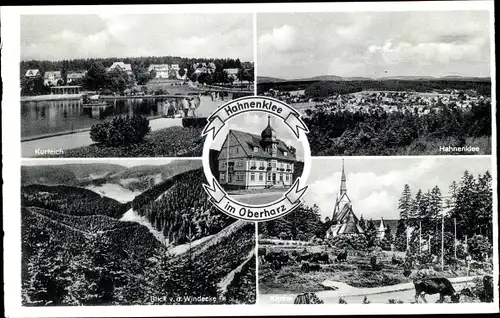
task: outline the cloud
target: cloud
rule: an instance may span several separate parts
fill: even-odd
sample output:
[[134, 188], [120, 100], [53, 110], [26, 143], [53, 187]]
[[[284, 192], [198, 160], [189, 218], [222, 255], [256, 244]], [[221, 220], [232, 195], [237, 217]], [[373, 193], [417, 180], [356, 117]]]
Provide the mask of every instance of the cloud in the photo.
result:
[[46, 16], [22, 16], [21, 21], [21, 56], [22, 60], [37, 59], [57, 60], [75, 58], [118, 57], [147, 56], [164, 56], [168, 55], [186, 57], [215, 58], [239, 58], [244, 61], [253, 61], [253, 22], [251, 14], [163, 14], [141, 15], [125, 15], [105, 14], [103, 15]]
[[282, 27], [274, 29], [269, 33], [264, 34], [258, 38], [258, 43], [259, 47], [261, 47], [264, 52], [268, 49], [273, 49], [279, 52], [284, 52], [288, 51], [294, 47], [296, 36], [296, 32], [294, 28], [289, 25], [283, 25]]
[[[365, 219], [378, 219], [382, 217], [389, 219], [394, 219], [399, 217], [398, 201], [405, 184], [409, 184], [413, 194], [419, 189], [426, 191], [437, 185], [445, 196], [448, 192], [448, 188], [452, 181], [459, 181], [464, 171], [468, 170], [474, 174], [483, 173], [487, 170], [491, 170], [491, 163], [488, 158], [475, 159], [449, 158], [408, 158], [403, 159], [391, 158], [371, 159], [360, 158], [358, 159], [346, 159], [345, 168], [347, 183], [347, 192], [352, 202], [354, 211], [359, 217], [362, 213]], [[307, 181], [309, 187], [304, 198], [306, 204], [311, 206], [317, 204], [323, 218], [332, 216], [335, 201], [340, 189], [341, 167], [341, 159], [315, 157], [312, 161], [310, 175]]]
[[444, 76], [458, 73], [471, 76], [490, 76], [489, 17], [487, 11], [437, 11], [435, 12], [381, 12], [301, 13], [259, 14], [258, 19], [258, 75], [290, 79], [310, 77], [320, 75], [359, 76], [378, 77], [392, 75]]

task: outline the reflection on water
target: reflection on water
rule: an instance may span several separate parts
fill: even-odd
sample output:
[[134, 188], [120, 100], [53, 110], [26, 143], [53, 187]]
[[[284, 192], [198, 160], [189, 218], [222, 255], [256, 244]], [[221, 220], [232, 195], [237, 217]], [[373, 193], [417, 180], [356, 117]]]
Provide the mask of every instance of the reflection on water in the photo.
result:
[[[84, 107], [81, 100], [32, 101], [21, 102], [21, 137], [26, 137], [59, 132], [76, 130], [90, 127], [107, 119], [117, 116], [139, 114], [150, 118], [156, 116], [165, 114], [165, 105], [175, 104], [185, 106], [186, 102], [184, 98], [132, 98], [130, 99], [106, 100], [108, 107]], [[191, 110], [190, 114], [195, 114], [195, 111]], [[194, 103], [188, 103], [189, 106]]]

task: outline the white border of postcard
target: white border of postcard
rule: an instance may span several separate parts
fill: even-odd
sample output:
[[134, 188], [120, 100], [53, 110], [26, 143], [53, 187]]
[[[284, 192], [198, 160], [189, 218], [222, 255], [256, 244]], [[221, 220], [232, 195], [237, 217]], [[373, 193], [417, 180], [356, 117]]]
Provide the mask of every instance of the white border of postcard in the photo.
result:
[[[409, 304], [392, 305], [384, 304], [372, 304], [368, 307], [356, 305], [275, 305], [271, 306], [247, 305], [139, 306], [64, 307], [21, 307], [20, 267], [20, 166], [21, 162], [20, 139], [20, 115], [18, 106], [20, 102], [19, 91], [20, 29], [20, 15], [39, 14], [100, 14], [104, 13], [123, 14], [225, 13], [247, 13], [251, 14], [269, 12], [320, 12], [324, 11], [339, 12], [368, 11], [425, 11], [486, 10], [490, 12], [491, 42], [491, 54], [492, 105], [496, 105], [496, 96], [494, 28], [494, 1], [430, 1], [428, 2], [386, 2], [340, 3], [248, 4], [153, 5], [135, 6], [50, 6], [1, 7], [2, 71], [3, 84], [2, 119], [3, 137], [2, 142], [4, 161], [3, 169], [4, 187], [3, 205], [4, 237], [4, 284], [5, 315], [9, 317], [118, 316], [178, 316], [211, 315], [232, 316], [245, 314], [262, 315], [286, 315], [313, 314], [320, 315], [353, 314], [368, 314], [453, 313], [483, 313], [498, 312], [498, 288], [494, 288], [494, 303], [466, 304], [428, 304], [424, 306], [416, 306]], [[493, 121], [492, 144], [493, 206], [493, 223], [497, 224], [498, 213], [496, 151], [496, 122]], [[498, 227], [494, 226], [494, 284], [498, 287]], [[491, 113], [495, 117], [494, 106]]]

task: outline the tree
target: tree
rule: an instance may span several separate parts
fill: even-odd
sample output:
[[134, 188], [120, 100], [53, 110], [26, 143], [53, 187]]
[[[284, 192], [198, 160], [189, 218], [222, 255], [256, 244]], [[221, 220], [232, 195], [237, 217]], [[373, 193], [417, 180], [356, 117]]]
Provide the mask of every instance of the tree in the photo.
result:
[[475, 235], [469, 240], [468, 241], [468, 252], [474, 260], [479, 261], [485, 261], [485, 255], [492, 256], [492, 252], [493, 252], [491, 243], [490, 242], [487, 238], [481, 235]]
[[184, 68], [180, 68], [178, 72], [179, 76], [182, 77], [186, 74], [186, 70]]
[[405, 251], [407, 247], [407, 229], [405, 221], [401, 218], [398, 222], [398, 224], [394, 241], [397, 250], [401, 251]]
[[366, 232], [365, 232], [367, 239], [367, 247], [371, 247], [375, 246], [376, 242], [378, 238], [378, 232], [374, 223], [372, 219], [371, 218], [368, 222]]
[[412, 201], [409, 215], [408, 216], [408, 226], [412, 227], [416, 227], [419, 226], [419, 221], [421, 216], [420, 214], [421, 210], [420, 209], [422, 206], [422, 191], [423, 190], [419, 189], [415, 196], [415, 197]]
[[404, 187], [402, 194], [399, 200], [399, 203], [398, 208], [400, 211], [400, 219], [405, 220], [403, 221], [407, 222], [409, 217], [410, 217], [412, 204], [412, 200], [410, 186], [407, 184], [405, 184]]
[[105, 88], [107, 81], [107, 75], [106, 68], [99, 62], [94, 62], [91, 66], [86, 74], [83, 79], [84, 87], [90, 90], [97, 90]]
[[359, 220], [359, 224], [362, 229], [366, 231], [366, 223], [364, 219], [362, 213]]

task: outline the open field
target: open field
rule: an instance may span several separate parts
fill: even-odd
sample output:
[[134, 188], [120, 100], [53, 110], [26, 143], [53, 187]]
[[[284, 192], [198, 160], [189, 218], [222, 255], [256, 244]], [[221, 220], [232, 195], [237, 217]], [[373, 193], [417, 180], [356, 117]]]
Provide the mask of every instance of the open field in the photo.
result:
[[[326, 264], [321, 262], [319, 271], [301, 272], [301, 262], [289, 261], [279, 270], [272, 268], [270, 262], [259, 260], [259, 294], [296, 294], [308, 292], [318, 292], [332, 289], [322, 284], [326, 281], [343, 283], [356, 288], [372, 288], [407, 283], [411, 283], [411, 279], [403, 275], [403, 269], [401, 265], [391, 265], [392, 252], [382, 251], [378, 252], [350, 251], [345, 263], [332, 262], [338, 253], [334, 248], [319, 245], [311, 246], [283, 245], [268, 245], [260, 244], [261, 248], [265, 248], [267, 253], [285, 251], [290, 255], [294, 252], [300, 254], [316, 252], [327, 253], [331, 262]], [[445, 271], [438, 274], [448, 278], [466, 276], [466, 268], [460, 268], [452, 269], [445, 265]], [[382, 269], [378, 271], [372, 270], [370, 263], [371, 255], [376, 255], [378, 262], [382, 265]], [[491, 273], [478, 269], [472, 269], [469, 275], [483, 275]], [[434, 269], [440, 270], [440, 264], [435, 264]], [[259, 250], [259, 258], [261, 253]]]

